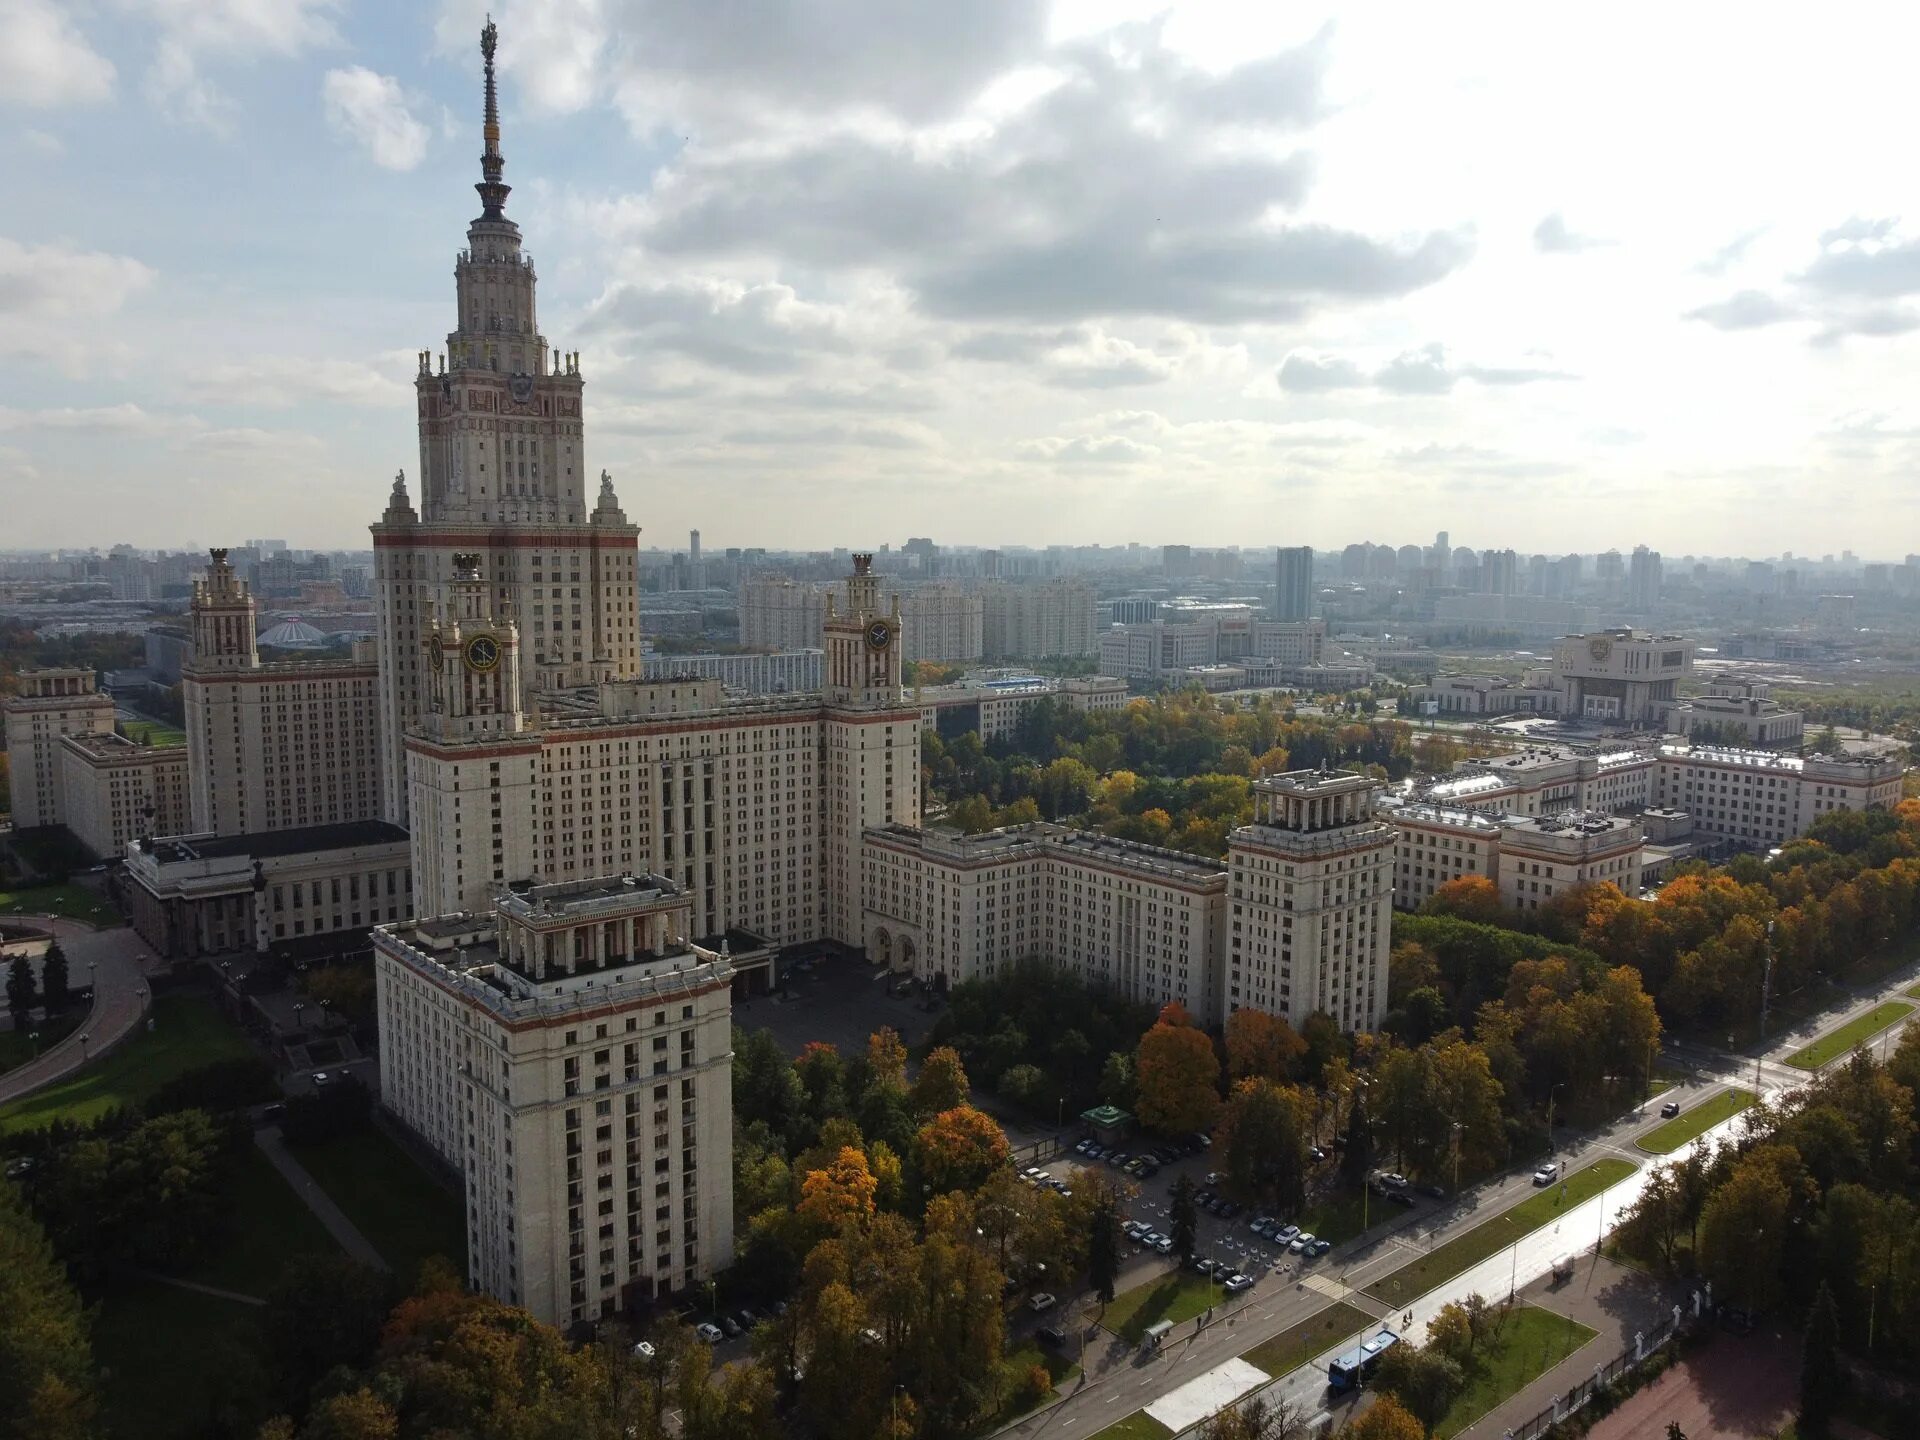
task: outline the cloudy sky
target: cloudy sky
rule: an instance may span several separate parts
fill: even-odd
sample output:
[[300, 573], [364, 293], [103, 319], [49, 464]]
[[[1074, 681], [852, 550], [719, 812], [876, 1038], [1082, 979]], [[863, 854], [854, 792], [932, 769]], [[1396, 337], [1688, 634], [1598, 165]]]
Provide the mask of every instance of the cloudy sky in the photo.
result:
[[[541, 325], [553, 345], [584, 352], [590, 465], [610, 467], [646, 542], [825, 546], [929, 534], [951, 543], [1422, 541], [1444, 526], [1458, 543], [1560, 551], [1649, 543], [1673, 555], [1856, 550], [1883, 559], [1917, 549], [1915, 360], [1920, 357], [1920, 97], [1891, 7], [1842, 7], [1778, 28], [1747, 7], [1376, 6], [1331, 16], [1292, 6], [864, 0], [491, 0], [500, 31], [509, 207], [541, 272]], [[286, 539], [297, 545], [362, 545], [396, 468], [417, 469], [408, 377], [452, 324], [451, 260], [477, 207], [479, 0], [0, 0], [0, 546]]]

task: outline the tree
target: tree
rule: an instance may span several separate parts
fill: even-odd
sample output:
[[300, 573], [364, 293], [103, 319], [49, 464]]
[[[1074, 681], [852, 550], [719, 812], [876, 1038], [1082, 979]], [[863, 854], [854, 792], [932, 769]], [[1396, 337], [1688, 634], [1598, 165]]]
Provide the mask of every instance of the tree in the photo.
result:
[[1426, 1440], [1427, 1428], [1392, 1395], [1380, 1394], [1365, 1412], [1339, 1432], [1341, 1440]]
[[339, 1255], [290, 1257], [285, 1263], [259, 1319], [278, 1400], [292, 1411], [302, 1408], [316, 1383], [337, 1366], [360, 1367], [372, 1360], [380, 1342], [382, 1327], [396, 1298], [388, 1275]]
[[1099, 1095], [1104, 1102], [1122, 1109], [1131, 1109], [1136, 1103], [1135, 1061], [1133, 1055], [1122, 1050], [1109, 1053], [1102, 1067], [1099, 1085]]
[[798, 1213], [823, 1232], [837, 1230], [842, 1224], [863, 1222], [873, 1214], [878, 1183], [870, 1170], [867, 1158], [860, 1150], [851, 1146], [842, 1146], [827, 1167], [807, 1171], [802, 1181]]
[[44, 1232], [31, 1216], [18, 1190], [8, 1181], [0, 1180], [0, 1436], [8, 1440], [35, 1440], [48, 1432], [42, 1422], [56, 1403], [61, 1414], [90, 1415], [93, 1368], [84, 1309]]
[[895, 1087], [904, 1086], [907, 1057], [907, 1049], [896, 1030], [884, 1026], [870, 1035], [868, 1047], [868, 1062], [876, 1083]]
[[1219, 1062], [1209, 1037], [1189, 1022], [1184, 1010], [1173, 1004], [1140, 1040], [1136, 1066], [1138, 1116], [1148, 1129], [1165, 1135], [1210, 1130], [1219, 1108]]
[[965, 1104], [969, 1093], [969, 1081], [958, 1051], [942, 1045], [929, 1053], [911, 1090], [912, 1106], [915, 1113], [923, 1117], [934, 1115]]
[[1778, 1163], [1767, 1152], [1785, 1147], [1761, 1146], [1738, 1162], [1724, 1183], [1713, 1190], [1702, 1211], [1697, 1252], [1702, 1272], [1714, 1282], [1716, 1295], [1737, 1306], [1754, 1311], [1766, 1311], [1776, 1304], [1782, 1293], [1781, 1261], [1786, 1251], [1791, 1195]]
[[1809, 1440], [1824, 1440], [1844, 1388], [1845, 1376], [1838, 1358], [1839, 1325], [1837, 1308], [1829, 1285], [1822, 1279], [1809, 1315], [1804, 1338], [1800, 1401], [1798, 1415], [1799, 1434]]
[[1668, 1423], [1665, 1435], [1665, 1440], [1688, 1440], [1685, 1433], [1677, 1420]]
[[1110, 1304], [1114, 1298], [1119, 1266], [1119, 1216], [1110, 1196], [1103, 1195], [1096, 1204], [1088, 1232], [1088, 1250], [1087, 1277], [1089, 1285], [1102, 1305]]
[[9, 964], [6, 985], [6, 1000], [16, 1029], [25, 1029], [27, 1017], [34, 1007], [37, 989], [31, 961], [22, 953], [15, 955]]
[[1297, 1440], [1308, 1433], [1298, 1412], [1286, 1402], [1256, 1398], [1239, 1405], [1227, 1408], [1205, 1421], [1198, 1432], [1199, 1440]]
[[1422, 907], [1423, 914], [1446, 915], [1480, 924], [1501, 925], [1507, 917], [1497, 886], [1483, 875], [1459, 876], [1440, 885]]
[[921, 1180], [937, 1194], [952, 1190], [971, 1191], [977, 1188], [994, 1168], [1004, 1163], [1009, 1150], [1005, 1134], [993, 1119], [970, 1105], [960, 1105], [939, 1113], [921, 1127], [914, 1138], [913, 1159]]
[[1272, 1203], [1284, 1211], [1296, 1210], [1304, 1199], [1308, 1160], [1310, 1106], [1298, 1088], [1258, 1077], [1239, 1080], [1221, 1116], [1216, 1138], [1224, 1170], [1236, 1191], [1253, 1200]]
[[1259, 1076], [1272, 1080], [1285, 1080], [1306, 1053], [1306, 1043], [1283, 1018], [1253, 1008], [1240, 1008], [1229, 1015], [1224, 1030], [1229, 1075], [1236, 1079], [1248, 1076]]
[[45, 1006], [49, 1012], [63, 1009], [70, 1003], [69, 964], [59, 941], [54, 938], [43, 956], [41, 968], [41, 985]]
[[1170, 1230], [1175, 1252], [1182, 1263], [1191, 1259], [1195, 1250], [1197, 1222], [1196, 1188], [1190, 1177], [1183, 1173], [1175, 1181], [1170, 1191]]
[[1417, 1346], [1403, 1343], [1393, 1347], [1381, 1355], [1375, 1382], [1377, 1388], [1395, 1397], [1428, 1429], [1434, 1428], [1445, 1415], [1465, 1383], [1464, 1371], [1458, 1363], [1432, 1346]]
[[396, 1440], [400, 1433], [398, 1417], [390, 1405], [367, 1387], [329, 1397], [317, 1405], [300, 1431], [300, 1440]]

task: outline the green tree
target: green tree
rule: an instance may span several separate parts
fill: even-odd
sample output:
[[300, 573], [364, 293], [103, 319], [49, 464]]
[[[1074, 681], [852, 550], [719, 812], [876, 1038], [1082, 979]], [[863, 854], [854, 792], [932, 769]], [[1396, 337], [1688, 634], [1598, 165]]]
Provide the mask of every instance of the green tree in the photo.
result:
[[1391, 1394], [1380, 1394], [1368, 1409], [1339, 1432], [1340, 1440], [1426, 1440], [1427, 1427]]
[[286, 1261], [260, 1315], [260, 1327], [278, 1400], [290, 1410], [302, 1408], [316, 1383], [337, 1366], [362, 1367], [371, 1361], [378, 1347], [382, 1326], [397, 1297], [388, 1275], [338, 1255], [324, 1256], [295, 1256]]
[[1182, 1264], [1192, 1258], [1196, 1244], [1197, 1221], [1196, 1188], [1190, 1177], [1183, 1173], [1175, 1181], [1170, 1191], [1170, 1234], [1176, 1252]]
[[1305, 1197], [1311, 1108], [1298, 1088], [1258, 1077], [1239, 1080], [1221, 1116], [1216, 1138], [1223, 1168], [1236, 1192], [1254, 1201], [1270, 1202], [1286, 1212], [1297, 1209]]
[[1807, 1440], [1824, 1440], [1844, 1389], [1845, 1375], [1839, 1363], [1839, 1325], [1837, 1309], [1831, 1289], [1824, 1279], [1818, 1287], [1805, 1330], [1798, 1423], [1799, 1434]]
[[1087, 1281], [1090, 1287], [1102, 1305], [1110, 1304], [1114, 1298], [1119, 1266], [1119, 1216], [1111, 1200], [1103, 1195], [1093, 1213], [1088, 1233]]
[[911, 1089], [912, 1109], [924, 1118], [966, 1104], [969, 1091], [968, 1076], [958, 1052], [951, 1047], [940, 1046], [929, 1053]]
[[1716, 1295], [1730, 1303], [1755, 1312], [1771, 1309], [1782, 1296], [1781, 1262], [1786, 1252], [1792, 1197], [1777, 1160], [1767, 1152], [1785, 1147], [1761, 1146], [1740, 1161], [1707, 1200], [1702, 1213], [1697, 1250], [1701, 1269], [1714, 1284]]
[[1399, 1344], [1381, 1355], [1375, 1382], [1378, 1389], [1394, 1396], [1428, 1429], [1434, 1428], [1445, 1415], [1464, 1386], [1465, 1378], [1461, 1367], [1456, 1361], [1433, 1347]]
[[1109, 1053], [1103, 1065], [1099, 1085], [1100, 1098], [1106, 1103], [1124, 1109], [1131, 1109], [1136, 1103], [1135, 1061], [1133, 1055], [1123, 1050]]
[[15, 955], [9, 964], [6, 985], [6, 1000], [16, 1029], [25, 1029], [29, 1015], [35, 1004], [37, 988], [31, 961], [24, 953]]
[[59, 942], [56, 938], [51, 941], [42, 959], [41, 972], [41, 985], [45, 1006], [50, 1013], [64, 1009], [70, 1002], [69, 970], [68, 961]]
[[93, 1362], [88, 1342], [86, 1314], [51, 1246], [12, 1182], [0, 1180], [0, 1436], [7, 1440], [37, 1440], [51, 1432], [48, 1422], [56, 1412], [75, 1437], [87, 1433], [92, 1411]]

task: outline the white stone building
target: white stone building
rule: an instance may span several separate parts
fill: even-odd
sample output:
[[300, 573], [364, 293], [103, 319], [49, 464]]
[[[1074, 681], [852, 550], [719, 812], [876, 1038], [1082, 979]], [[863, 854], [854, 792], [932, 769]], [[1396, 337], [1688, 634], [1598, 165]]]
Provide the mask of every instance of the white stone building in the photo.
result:
[[825, 588], [777, 576], [762, 576], [747, 579], [740, 586], [738, 605], [740, 643], [749, 647], [774, 651], [804, 650], [821, 646], [826, 607]]
[[1611, 883], [1630, 896], [1638, 893], [1642, 867], [1643, 831], [1636, 820], [1594, 812], [1572, 811], [1534, 817], [1508, 817], [1501, 825], [1497, 883], [1504, 903], [1517, 912], [1529, 912], [1572, 886]]
[[464, 1176], [469, 1273], [476, 1286], [561, 1328], [686, 1289], [732, 1261], [731, 964], [727, 956], [688, 943], [686, 895], [662, 876], [625, 876], [531, 887], [501, 894], [488, 909], [381, 926], [374, 933], [385, 1105]]
[[749, 695], [817, 692], [823, 684], [824, 652], [816, 644], [813, 648], [769, 653], [727, 654], [650, 654], [642, 657], [642, 678], [651, 680], [690, 677], [705, 677], [719, 680], [726, 690]]
[[27, 670], [18, 675], [19, 692], [6, 698], [3, 706], [10, 773], [13, 824], [20, 830], [65, 822], [62, 740], [69, 735], [113, 735], [115, 706], [111, 697], [98, 691], [91, 669], [58, 667]]
[[1385, 1010], [1393, 880], [1393, 830], [1373, 812], [1381, 782], [1349, 772], [1294, 771], [1255, 781], [1255, 821], [1230, 835], [1226, 1011], [1252, 1007], [1282, 1016], [1297, 1028], [1316, 1010], [1330, 1015], [1343, 1031], [1373, 1031]]
[[145, 837], [176, 833], [189, 827], [189, 761], [185, 746], [143, 746], [114, 733], [67, 735], [61, 741], [63, 824], [95, 857], [117, 859], [129, 841]]
[[1562, 694], [1561, 715], [1611, 726], [1643, 729], [1660, 726], [1668, 709], [1679, 699], [1679, 686], [1693, 671], [1695, 642], [1687, 637], [1616, 628], [1562, 637], [1555, 648], [1554, 675]]
[[904, 658], [913, 661], [969, 661], [983, 658], [983, 595], [956, 584], [937, 583], [922, 585], [904, 593], [901, 600]]
[[1665, 725], [1669, 732], [1703, 742], [1765, 748], [1799, 746], [1804, 736], [1804, 714], [1786, 709], [1771, 698], [1771, 686], [1763, 680], [1732, 678], [1709, 682], [1703, 694], [1680, 701], [1668, 711]]

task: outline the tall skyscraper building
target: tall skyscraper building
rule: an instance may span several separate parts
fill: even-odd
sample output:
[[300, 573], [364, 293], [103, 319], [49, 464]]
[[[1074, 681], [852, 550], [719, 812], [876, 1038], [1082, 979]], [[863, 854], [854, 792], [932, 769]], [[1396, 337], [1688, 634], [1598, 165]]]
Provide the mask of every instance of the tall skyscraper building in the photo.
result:
[[1279, 547], [1276, 560], [1276, 597], [1274, 619], [1285, 622], [1302, 621], [1311, 618], [1313, 595], [1313, 552], [1311, 546]]
[[1663, 568], [1660, 554], [1640, 544], [1630, 556], [1627, 592], [1627, 603], [1630, 610], [1639, 611], [1651, 610], [1659, 601], [1663, 578]]
[[519, 227], [503, 213], [507, 198], [493, 64], [495, 33], [490, 25], [484, 37], [485, 77], [482, 206], [455, 261], [456, 317], [436, 367], [430, 351], [419, 352], [416, 392], [420, 451], [420, 510], [412, 508], [403, 476], [396, 478], [388, 509], [373, 529], [385, 817], [405, 824], [408, 802], [403, 736], [427, 710], [430, 682], [427, 642], [436, 594], [454, 578], [455, 555], [478, 554], [496, 612], [512, 618], [521, 629], [523, 705], [533, 690], [589, 684], [639, 672], [637, 527], [629, 525], [603, 470], [596, 502], [589, 511], [582, 406], [584, 383], [577, 354], [552, 350], [538, 327], [534, 260], [523, 252]]

